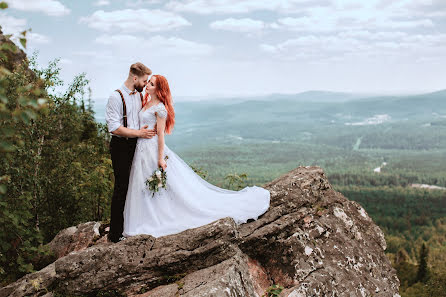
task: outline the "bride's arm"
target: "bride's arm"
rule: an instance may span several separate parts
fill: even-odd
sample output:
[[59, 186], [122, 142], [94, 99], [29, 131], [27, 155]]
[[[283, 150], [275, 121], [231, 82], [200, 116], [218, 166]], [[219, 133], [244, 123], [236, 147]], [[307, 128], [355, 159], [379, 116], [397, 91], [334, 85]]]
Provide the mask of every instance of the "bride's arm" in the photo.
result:
[[166, 122], [166, 118], [161, 118], [161, 117], [157, 115], [157, 120], [156, 127], [157, 125], [158, 145], [158, 166], [162, 167], [164, 170], [167, 166], [167, 165], [164, 159], [164, 151], [165, 137], [164, 139], [165, 131], [164, 133]]

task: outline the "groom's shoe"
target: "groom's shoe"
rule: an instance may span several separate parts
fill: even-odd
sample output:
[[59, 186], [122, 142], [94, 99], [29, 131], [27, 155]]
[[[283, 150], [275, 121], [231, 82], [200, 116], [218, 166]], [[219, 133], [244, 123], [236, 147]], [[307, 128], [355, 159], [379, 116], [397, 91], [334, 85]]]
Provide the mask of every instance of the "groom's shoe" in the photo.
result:
[[109, 233], [107, 237], [108, 239], [108, 241], [115, 243], [119, 242], [120, 240], [120, 238], [118, 237], [112, 236], [111, 237]]
[[120, 238], [119, 236], [118, 242], [125, 240], [126, 240], [126, 237], [122, 236]]

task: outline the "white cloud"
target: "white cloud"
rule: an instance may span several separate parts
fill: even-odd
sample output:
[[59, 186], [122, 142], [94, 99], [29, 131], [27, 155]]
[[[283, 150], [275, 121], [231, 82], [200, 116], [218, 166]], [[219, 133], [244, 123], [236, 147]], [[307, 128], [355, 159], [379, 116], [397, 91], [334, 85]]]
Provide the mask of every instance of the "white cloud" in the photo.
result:
[[85, 23], [91, 28], [103, 31], [107, 31], [118, 30], [126, 32], [154, 32], [170, 30], [192, 25], [187, 20], [177, 14], [166, 11], [141, 9], [138, 10], [128, 9], [107, 12], [100, 10], [95, 12], [90, 16], [81, 18], [79, 23]]
[[166, 6], [166, 8], [176, 11], [187, 12], [201, 14], [208, 14], [223, 13], [232, 14], [247, 13], [255, 11], [266, 11], [289, 12], [301, 11], [303, 7], [310, 5], [328, 4], [330, 0], [289, 0], [285, 1], [263, 0], [246, 0], [242, 1], [238, 0], [184, 0], [182, 1], [170, 1]]
[[442, 0], [412, 0], [404, 3], [403, 7], [413, 14], [417, 15], [421, 15], [427, 17], [446, 17], [446, 1]]
[[[26, 19], [22, 19], [7, 15], [5, 12], [0, 12], [0, 26], [2, 26], [2, 30], [4, 34], [12, 34], [12, 40], [17, 44], [19, 44], [18, 40], [20, 33], [28, 29]], [[32, 44], [42, 44], [50, 42], [50, 38], [47, 36], [42, 34], [31, 32], [27, 32], [26, 37], [28, 42]]]
[[[359, 2], [355, 0], [323, 0], [315, 1], [297, 0], [281, 1], [247, 0], [243, 1], [233, 0], [176, 0], [168, 3], [166, 7], [175, 11], [203, 14], [232, 14], [251, 13], [257, 11], [267, 11], [276, 12], [282, 15], [277, 21], [268, 23], [261, 19], [255, 21], [250, 18], [238, 19], [231, 18], [214, 21], [210, 28], [217, 29], [244, 32], [268, 28], [304, 32], [330, 32], [342, 30], [397, 29], [431, 28], [436, 25], [427, 15], [422, 15], [414, 11], [414, 3], [422, 0], [371, 0]], [[446, 5], [437, 2], [441, 0], [430, 0], [438, 3], [438, 7]], [[413, 7], [409, 9], [409, 2]]]
[[47, 36], [37, 33], [36, 33], [31, 32], [26, 35], [28, 41], [32, 43], [36, 43], [41, 44], [49, 43], [50, 42], [50, 38]]
[[98, 0], [94, 3], [92, 4], [95, 6], [107, 6], [111, 4], [109, 0]]
[[212, 47], [209, 45], [195, 42], [175, 37], [166, 38], [161, 36], [155, 36], [145, 41], [144, 48], [150, 49], [149, 53], [158, 51], [158, 54], [175, 55], [187, 55], [200, 56], [209, 55], [212, 51]]
[[187, 40], [175, 37], [170, 37], [168, 38], [158, 35], [148, 38], [144, 38], [136, 36], [122, 34], [124, 35], [112, 35], [114, 36], [103, 35], [99, 36], [95, 41], [100, 44], [109, 45], [113, 45], [113, 49], [118, 49], [124, 52], [132, 51], [135, 47], [137, 44], [139, 51], [146, 52], [151, 56], [206, 56], [212, 53], [213, 48], [210, 45]]
[[273, 45], [264, 44], [260, 44], [260, 49], [264, 51], [265, 52], [274, 54], [278, 52], [279, 48]]
[[408, 19], [407, 18], [403, 19], [394, 17], [381, 12], [371, 11], [363, 14], [353, 11], [341, 12], [337, 13], [331, 12], [325, 9], [319, 9], [317, 10], [310, 11], [308, 16], [298, 17], [288, 17], [280, 18], [276, 21], [277, 25], [276, 28], [285, 30], [315, 32], [329, 32], [343, 30], [350, 30], [354, 29], [358, 30], [379, 29], [400, 29], [427, 28], [435, 27], [431, 19], [418, 19], [414, 18]]
[[400, 39], [408, 35], [408, 33], [399, 31], [383, 32], [371, 32], [367, 30], [356, 30], [354, 31], [344, 31], [339, 33], [338, 35], [343, 38], [354, 38], [376, 40], [393, 40]]
[[70, 10], [66, 7], [60, 2], [56, 0], [15, 0], [11, 1], [7, 1], [9, 6], [14, 9], [25, 11], [35, 11], [42, 12], [48, 15], [53, 16], [61, 16], [65, 15], [70, 14]]
[[327, 61], [331, 60], [344, 61], [358, 58], [364, 60], [378, 60], [381, 62], [389, 60], [410, 61], [424, 57], [434, 56], [440, 59], [446, 58], [446, 53], [443, 48], [446, 48], [446, 34], [410, 35], [403, 32], [379, 32], [373, 33], [366, 31], [360, 31], [358, 32], [343, 32], [336, 35], [305, 35], [298, 38], [292, 38], [277, 44], [263, 44], [259, 46], [262, 51], [272, 55], [277, 58], [286, 60]]
[[378, 28], [378, 26], [382, 28], [402, 29], [406, 28], [407, 29], [421, 27], [434, 27], [434, 23], [429, 19], [420, 19], [418, 20], [385, 20], [380, 23], [376, 24]]
[[126, 5], [126, 6], [131, 7], [138, 7], [142, 5], [149, 5], [158, 4], [162, 2], [162, 0], [127, 0]]
[[0, 25], [4, 34], [16, 34], [26, 30], [26, 26], [27, 22], [26, 19], [15, 18], [15, 17], [7, 15], [5, 12], [0, 12]]
[[105, 59], [110, 58], [112, 58], [113, 55], [112, 55], [111, 51], [98, 51], [88, 50], [85, 50], [81, 51], [75, 51], [74, 54], [78, 56], [91, 57], [101, 57]]
[[[250, 18], [239, 19], [235, 18], [228, 18], [224, 20], [216, 20], [210, 24], [210, 28], [218, 30], [225, 30], [237, 32], [259, 32], [265, 29], [273, 29], [287, 31], [310, 32], [338, 32], [344, 30], [398, 30], [403, 29], [407, 30], [421, 28], [433, 28], [436, 24], [427, 15], [423, 16], [412, 11], [416, 1], [419, 8], [426, 1], [420, 0], [370, 0], [358, 2], [357, 0], [321, 0], [317, 1], [297, 0], [270, 1], [264, 0], [172, 0], [165, 7], [174, 11], [202, 14], [232, 14], [251, 13], [257, 11], [267, 11], [276, 12], [282, 15], [274, 22], [266, 22], [262, 19], [254, 20]], [[445, 0], [428, 0], [438, 3], [438, 8], [443, 6], [440, 2]], [[411, 4], [412, 9], [408, 8]]]
[[60, 63], [66, 65], [72, 65], [73, 63], [74, 62], [70, 59], [68, 59], [62, 58], [61, 60], [60, 58]]
[[105, 35], [101, 35], [95, 39], [95, 42], [106, 45], [119, 44], [127, 44], [131, 42], [135, 44], [143, 41], [143, 39], [137, 37], [132, 35], [111, 35], [113, 36]]
[[312, 32], [329, 31], [336, 29], [336, 22], [328, 18], [324, 18], [303, 16], [298, 18], [293, 17], [289, 17], [281, 18], [276, 21], [276, 29], [290, 30], [297, 31], [308, 31]]
[[245, 18], [239, 19], [229, 18], [224, 20], [215, 21], [210, 24], [210, 28], [217, 30], [222, 30], [238, 32], [259, 32], [265, 28], [265, 24], [263, 21], [250, 19], [251, 18]]
[[80, 60], [90, 64], [99, 65], [102, 67], [110, 63], [114, 63], [122, 59], [124, 57], [119, 56], [115, 56], [111, 50], [86, 50], [82, 51], [76, 51], [72, 54], [80, 58], [78, 58], [74, 59], [78, 61]]

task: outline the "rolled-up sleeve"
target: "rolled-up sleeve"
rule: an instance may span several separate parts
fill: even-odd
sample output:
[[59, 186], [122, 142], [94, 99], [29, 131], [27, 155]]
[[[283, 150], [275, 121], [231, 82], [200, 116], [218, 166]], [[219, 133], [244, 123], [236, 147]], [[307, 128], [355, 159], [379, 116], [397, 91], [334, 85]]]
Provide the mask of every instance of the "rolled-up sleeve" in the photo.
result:
[[122, 125], [121, 120], [123, 116], [122, 105], [121, 99], [113, 93], [112, 93], [109, 98], [106, 107], [105, 117], [109, 132], [115, 131], [117, 129]]

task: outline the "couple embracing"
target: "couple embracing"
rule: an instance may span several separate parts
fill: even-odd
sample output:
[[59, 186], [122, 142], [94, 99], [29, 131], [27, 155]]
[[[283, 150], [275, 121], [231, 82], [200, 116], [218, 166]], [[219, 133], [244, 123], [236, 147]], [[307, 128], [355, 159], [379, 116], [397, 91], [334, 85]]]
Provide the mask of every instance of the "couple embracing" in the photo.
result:
[[[268, 209], [270, 201], [270, 192], [258, 186], [246, 187], [239, 191], [235, 191], [219, 188], [207, 182], [198, 175], [177, 155], [165, 145], [165, 134], [170, 134], [175, 124], [175, 113], [171, 93], [167, 79], [160, 75], [151, 75], [152, 71], [140, 62], [131, 65], [128, 77], [122, 86], [110, 95], [106, 108], [106, 119], [108, 130], [111, 134], [110, 150], [115, 180], [114, 190], [112, 198], [110, 230], [108, 237], [110, 241], [117, 242], [134, 235], [147, 234], [157, 237], [176, 233], [204, 225], [225, 217], [232, 217], [237, 224], [245, 223], [249, 219], [256, 219]], [[162, 168], [167, 174], [166, 188], [162, 188], [154, 195], [147, 189], [145, 182], [157, 168]]]

